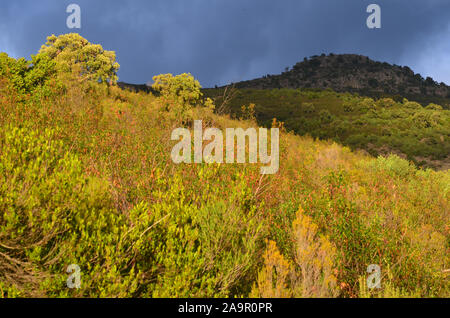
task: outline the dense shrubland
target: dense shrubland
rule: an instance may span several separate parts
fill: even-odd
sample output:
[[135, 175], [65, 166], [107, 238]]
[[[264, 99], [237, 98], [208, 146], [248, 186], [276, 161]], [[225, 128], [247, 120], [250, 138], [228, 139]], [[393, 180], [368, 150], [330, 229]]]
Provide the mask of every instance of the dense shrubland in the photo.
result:
[[[400, 100], [394, 100], [390, 98], [383, 98], [376, 100], [347, 93], [336, 93], [332, 91], [318, 91], [303, 89], [286, 89], [262, 90], [240, 89], [234, 94], [232, 99], [228, 102], [226, 111], [236, 117], [241, 117], [241, 105], [255, 104], [255, 115], [260, 125], [269, 126], [274, 117], [284, 122], [286, 128], [300, 135], [309, 135], [315, 138], [332, 140], [355, 149], [363, 149], [374, 156], [396, 154], [422, 167], [444, 170], [450, 168], [450, 110], [444, 110], [441, 106], [433, 104], [423, 107], [419, 104], [406, 99]], [[207, 89], [204, 93], [221, 105], [223, 98], [223, 89]]]
[[[89, 74], [94, 80], [81, 80], [86, 60], [61, 68], [59, 59], [41, 51], [32, 61], [10, 59], [6, 54], [0, 55], [0, 297], [393, 297], [449, 297], [447, 271], [449, 267], [449, 205], [450, 175], [448, 171], [419, 170], [412, 164], [396, 156], [375, 159], [331, 142], [319, 141], [282, 131], [280, 143], [280, 172], [272, 176], [260, 176], [258, 165], [173, 164], [169, 156], [174, 143], [170, 139], [172, 128], [190, 126], [193, 119], [202, 119], [205, 126], [221, 128], [255, 126], [253, 105], [242, 108], [246, 118], [237, 120], [215, 114], [211, 102], [202, 95], [199, 84], [189, 75], [176, 76], [164, 75], [155, 78], [155, 95], [125, 91], [113, 85], [114, 72], [106, 76]], [[371, 264], [381, 265], [383, 277], [381, 290], [369, 290], [366, 285], [367, 267]], [[67, 266], [77, 263], [81, 269], [81, 289], [70, 289], [66, 287]], [[112, 54], [107, 63], [100, 47], [94, 52], [114, 70], [115, 62]], [[324, 123], [333, 119], [333, 111], [320, 113]], [[307, 109], [314, 112], [322, 110], [314, 104]], [[270, 122], [278, 127], [284, 126], [272, 118]], [[367, 108], [378, 107], [367, 100]]]

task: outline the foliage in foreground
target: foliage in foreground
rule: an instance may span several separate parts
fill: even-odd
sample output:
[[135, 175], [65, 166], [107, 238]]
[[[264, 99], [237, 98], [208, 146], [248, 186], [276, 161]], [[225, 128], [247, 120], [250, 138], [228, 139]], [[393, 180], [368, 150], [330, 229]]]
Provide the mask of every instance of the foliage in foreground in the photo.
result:
[[[174, 165], [170, 159], [172, 128], [184, 125], [189, 127], [194, 119], [202, 119], [205, 126], [221, 128], [256, 126], [253, 120], [236, 121], [213, 113], [210, 102], [202, 100], [197, 82], [189, 75], [160, 77], [165, 83], [158, 96], [129, 92], [95, 81], [76, 81], [78, 73], [62, 71], [58, 66], [59, 61], [42, 55], [44, 65], [34, 64], [0, 55], [0, 296], [5, 297], [402, 297], [449, 297], [447, 271], [449, 267], [449, 207], [450, 175], [448, 171], [419, 170], [408, 162], [395, 156], [375, 159], [356, 153], [331, 142], [316, 141], [285, 132], [281, 134], [280, 173], [272, 176], [261, 176], [256, 165]], [[382, 270], [382, 290], [369, 290], [366, 285], [367, 266], [378, 263]], [[81, 267], [81, 289], [67, 289], [67, 267], [75, 263]], [[181, 104], [167, 108], [167, 100], [177, 100]], [[175, 115], [174, 110], [182, 112], [182, 116]], [[252, 114], [251, 104], [246, 110]]]

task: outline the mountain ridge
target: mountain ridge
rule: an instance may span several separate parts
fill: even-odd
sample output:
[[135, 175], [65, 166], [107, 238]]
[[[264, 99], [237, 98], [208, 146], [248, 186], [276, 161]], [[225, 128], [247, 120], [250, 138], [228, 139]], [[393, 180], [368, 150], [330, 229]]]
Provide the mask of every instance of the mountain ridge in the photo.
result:
[[366, 56], [354, 54], [334, 54], [329, 55], [313, 56], [302, 61], [278, 75], [267, 75], [260, 78], [235, 83], [236, 88], [270, 89], [283, 88], [308, 88], [325, 90], [331, 89], [337, 92], [344, 92], [357, 93], [361, 95], [378, 98], [392, 96], [404, 97], [419, 102], [423, 105], [433, 102], [442, 104], [448, 108], [450, 100], [450, 87], [443, 82], [439, 83], [435, 81], [430, 77], [424, 78], [407, 66], [392, 65], [386, 62], [377, 62]]

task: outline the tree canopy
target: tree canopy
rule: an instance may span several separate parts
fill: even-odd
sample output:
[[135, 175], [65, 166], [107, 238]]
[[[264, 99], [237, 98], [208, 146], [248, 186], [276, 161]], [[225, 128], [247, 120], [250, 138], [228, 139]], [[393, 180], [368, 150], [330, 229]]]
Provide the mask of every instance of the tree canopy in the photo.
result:
[[82, 80], [92, 80], [114, 84], [118, 81], [117, 72], [120, 66], [116, 61], [116, 55], [114, 51], [105, 51], [101, 45], [91, 43], [77, 33], [71, 33], [58, 36], [53, 35], [48, 37], [46, 44], [41, 47], [39, 54], [46, 54], [51, 59], [55, 61], [59, 72], [69, 73], [71, 72], [81, 76]]

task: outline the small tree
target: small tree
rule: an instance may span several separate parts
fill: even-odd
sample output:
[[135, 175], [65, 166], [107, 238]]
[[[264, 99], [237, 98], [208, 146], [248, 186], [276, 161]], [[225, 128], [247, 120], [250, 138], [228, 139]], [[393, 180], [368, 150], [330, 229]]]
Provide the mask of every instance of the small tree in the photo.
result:
[[190, 106], [195, 106], [200, 100], [202, 96], [200, 83], [190, 74], [185, 73], [180, 75], [174, 76], [171, 74], [163, 74], [153, 77], [154, 83], [152, 86], [153, 89], [158, 92], [163, 96], [173, 99], [185, 105]]
[[78, 76], [80, 76], [82, 81], [89, 80], [114, 84], [118, 81], [117, 72], [120, 66], [116, 61], [116, 55], [114, 51], [107, 51], [103, 49], [101, 45], [92, 44], [77, 33], [71, 33], [58, 36], [53, 35], [47, 38], [47, 43], [41, 47], [39, 54], [46, 54], [48, 57], [56, 62], [58, 72], [69, 73], [74, 73]]
[[153, 77], [154, 84], [152, 86], [153, 90], [159, 93], [164, 103], [165, 110], [171, 112], [175, 117], [180, 119], [183, 121], [188, 120], [192, 113], [192, 108], [198, 105], [204, 106], [210, 109], [214, 109], [213, 101], [209, 98], [203, 100], [203, 94], [201, 91], [201, 84], [190, 74], [185, 73], [180, 75], [174, 76], [171, 74], [163, 74]]

